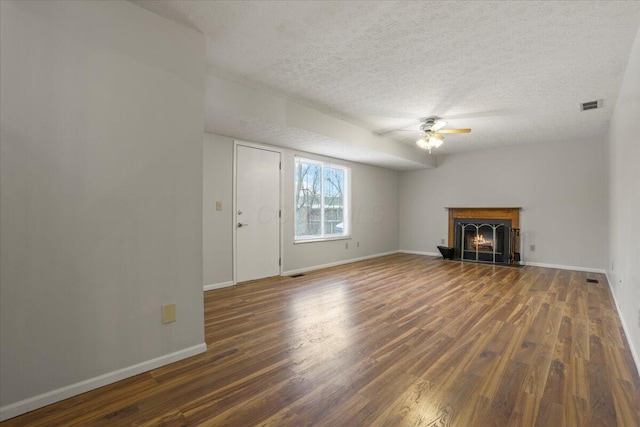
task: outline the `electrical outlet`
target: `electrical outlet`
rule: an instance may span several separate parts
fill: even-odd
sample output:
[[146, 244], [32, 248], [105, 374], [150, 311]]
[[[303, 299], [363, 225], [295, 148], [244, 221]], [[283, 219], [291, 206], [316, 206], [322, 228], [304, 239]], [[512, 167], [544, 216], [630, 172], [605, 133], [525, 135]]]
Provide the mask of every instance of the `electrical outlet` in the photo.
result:
[[346, 242], [345, 245], [345, 249], [348, 249], [348, 242]]
[[445, 239], [443, 238], [441, 238], [441, 245], [444, 245], [445, 243]]
[[176, 304], [168, 304], [162, 306], [162, 323], [164, 324], [171, 323], [176, 321]]
[[536, 246], [532, 244], [531, 246], [530, 244], [530, 251], [533, 252], [536, 250]]
[[358, 240], [357, 243], [357, 247], [360, 247], [360, 244]]
[[220, 201], [216, 201], [216, 211], [222, 211], [222, 202]]

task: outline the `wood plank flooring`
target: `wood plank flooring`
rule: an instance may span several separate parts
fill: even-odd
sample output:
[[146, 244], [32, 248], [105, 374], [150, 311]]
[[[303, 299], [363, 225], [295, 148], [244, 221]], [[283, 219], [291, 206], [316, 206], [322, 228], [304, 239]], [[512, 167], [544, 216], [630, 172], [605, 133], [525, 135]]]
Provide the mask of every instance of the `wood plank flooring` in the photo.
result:
[[[1, 426], [34, 425], [309, 426], [640, 426], [640, 381], [604, 275], [533, 267], [513, 268], [453, 262], [419, 255], [398, 254], [313, 272], [297, 278], [282, 277], [252, 282], [205, 293], [205, 329], [208, 352], [11, 419]], [[587, 278], [600, 280], [598, 284], [586, 283]]]

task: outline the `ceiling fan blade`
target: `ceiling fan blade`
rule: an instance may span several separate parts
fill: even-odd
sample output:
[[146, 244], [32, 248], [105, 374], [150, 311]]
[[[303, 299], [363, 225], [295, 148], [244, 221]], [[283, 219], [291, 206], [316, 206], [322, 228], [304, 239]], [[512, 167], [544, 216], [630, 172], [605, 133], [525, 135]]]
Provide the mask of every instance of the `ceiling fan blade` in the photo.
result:
[[420, 130], [416, 128], [411, 129], [413, 128], [411, 127], [416, 127], [421, 123], [417, 122], [414, 122], [414, 123], [403, 126], [398, 128], [375, 131], [376, 134], [380, 136], [384, 136], [392, 133], [399, 132], [420, 132]]
[[444, 129], [439, 131], [439, 133], [470, 133], [471, 131], [471, 129], [467, 128], [465, 129]]
[[430, 130], [433, 132], [435, 132], [447, 125], [447, 122], [442, 120], [438, 120], [431, 126]]

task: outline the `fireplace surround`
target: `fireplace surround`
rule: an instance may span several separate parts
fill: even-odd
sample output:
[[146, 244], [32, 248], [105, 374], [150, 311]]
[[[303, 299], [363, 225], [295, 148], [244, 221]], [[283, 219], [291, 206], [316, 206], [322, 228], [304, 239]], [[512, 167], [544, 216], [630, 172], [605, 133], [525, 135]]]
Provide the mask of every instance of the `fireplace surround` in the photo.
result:
[[488, 208], [474, 207], [470, 208], [448, 207], [449, 213], [449, 247], [453, 249], [453, 259], [468, 261], [507, 265], [520, 265], [520, 248], [519, 207], [492, 207]]

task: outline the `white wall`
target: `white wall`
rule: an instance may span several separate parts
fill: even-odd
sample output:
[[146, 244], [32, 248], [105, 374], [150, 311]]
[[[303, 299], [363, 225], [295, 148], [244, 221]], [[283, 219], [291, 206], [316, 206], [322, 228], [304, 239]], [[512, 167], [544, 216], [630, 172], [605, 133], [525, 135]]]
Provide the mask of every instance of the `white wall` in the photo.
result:
[[640, 128], [640, 29], [635, 40], [611, 122], [608, 136], [609, 144], [610, 178], [609, 182], [610, 236], [610, 259], [607, 271], [626, 331], [638, 367], [640, 370], [640, 146], [639, 142]]
[[[398, 173], [387, 169], [334, 159], [329, 160], [352, 167], [352, 204], [353, 214], [352, 239], [335, 241], [294, 244], [293, 207], [294, 183], [294, 158], [296, 154], [316, 159], [330, 159], [325, 157], [300, 152], [280, 147], [283, 153], [283, 258], [283, 273], [289, 273], [293, 271], [310, 269], [319, 266], [398, 250], [398, 228], [397, 195]], [[205, 150], [204, 175], [205, 179], [204, 212], [204, 286], [227, 283], [232, 280], [232, 192], [233, 138], [205, 133]], [[222, 201], [224, 209], [220, 212], [215, 212], [215, 201]], [[344, 247], [348, 241], [349, 249]]]
[[[445, 207], [521, 207], [520, 220], [524, 250], [522, 255], [525, 262], [594, 269], [605, 269], [607, 246], [607, 179], [606, 148], [601, 140], [586, 141], [570, 141], [517, 146], [456, 154], [442, 158], [437, 169], [404, 172], [400, 174], [399, 210], [400, 224], [400, 249], [435, 253], [442, 238], [447, 242], [448, 213]], [[528, 250], [531, 243], [537, 247], [535, 253]]]
[[[204, 108], [204, 37], [127, 2], [23, 2], [1, 1], [1, 152], [0, 393], [1, 417], [6, 418], [115, 379], [204, 350], [202, 276], [202, 136]], [[161, 325], [161, 304], [177, 303], [177, 323]]]
[[[233, 232], [232, 198], [233, 190], [233, 139], [208, 133], [204, 135], [204, 154], [203, 163], [204, 169], [203, 202], [203, 273], [205, 289], [229, 285], [233, 278], [232, 258]], [[216, 211], [216, 201], [222, 202], [222, 211]]]

